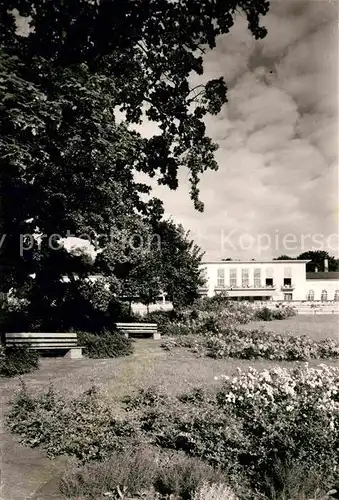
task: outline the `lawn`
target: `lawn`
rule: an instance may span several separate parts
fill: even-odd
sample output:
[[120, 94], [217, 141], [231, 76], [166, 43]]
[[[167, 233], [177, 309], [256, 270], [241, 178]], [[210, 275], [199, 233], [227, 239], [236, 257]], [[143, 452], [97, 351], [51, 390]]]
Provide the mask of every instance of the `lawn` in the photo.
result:
[[[95, 385], [103, 390], [114, 406], [116, 413], [122, 413], [121, 398], [142, 388], [154, 386], [170, 394], [182, 393], [193, 387], [217, 387], [219, 383], [214, 378], [223, 374], [229, 375], [235, 372], [237, 367], [245, 369], [251, 366], [260, 369], [275, 366], [292, 367], [295, 363], [268, 361], [224, 359], [198, 358], [193, 354], [185, 350], [166, 351], [161, 348], [161, 340], [136, 340], [134, 355], [120, 358], [97, 360], [93, 359], [73, 360], [61, 358], [46, 358], [41, 360], [41, 368], [36, 372], [22, 376], [29, 390], [36, 392], [47, 387], [50, 383], [67, 397], [72, 397]], [[4, 439], [3, 460], [3, 474], [7, 498], [14, 500], [27, 497], [54, 477], [55, 466], [37, 450], [25, 449], [18, 445], [13, 437], [6, 432], [2, 435]], [[257, 322], [245, 325], [246, 329], [258, 326], [278, 332], [287, 332], [300, 335], [305, 334], [317, 339], [329, 337], [338, 339], [338, 316], [299, 316], [287, 320], [267, 322]], [[13, 394], [20, 386], [19, 378], [0, 380], [3, 405], [1, 410], [6, 410], [7, 405]], [[30, 496], [34, 500], [47, 498], [51, 491], [42, 489], [41, 496]], [[339, 367], [338, 360], [325, 362]], [[319, 365], [322, 361], [311, 361], [310, 365]]]
[[276, 320], [269, 322], [255, 321], [243, 326], [247, 329], [258, 328], [262, 327], [266, 330], [271, 330], [277, 333], [288, 333], [294, 336], [306, 335], [315, 340], [321, 340], [327, 338], [331, 338], [335, 340], [339, 340], [339, 315], [329, 314], [327, 315], [299, 315], [283, 320]]

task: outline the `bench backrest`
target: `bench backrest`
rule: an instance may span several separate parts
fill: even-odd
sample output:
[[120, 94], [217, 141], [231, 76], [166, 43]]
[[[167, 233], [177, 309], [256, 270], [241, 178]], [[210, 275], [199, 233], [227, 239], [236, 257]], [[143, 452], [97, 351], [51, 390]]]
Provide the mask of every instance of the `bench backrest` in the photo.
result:
[[126, 333], [130, 334], [131, 336], [135, 335], [139, 336], [140, 335], [145, 335], [157, 333], [157, 324], [155, 323], [144, 323], [140, 322], [142, 323], [116, 323], [116, 327], [123, 332]]
[[55, 349], [60, 348], [71, 348], [77, 346], [77, 333], [46, 333], [34, 332], [30, 333], [26, 332], [21, 332], [17, 333], [6, 333], [5, 335], [6, 345], [17, 345], [15, 346], [29, 345], [29, 347], [36, 349], [47, 349], [51, 348]]

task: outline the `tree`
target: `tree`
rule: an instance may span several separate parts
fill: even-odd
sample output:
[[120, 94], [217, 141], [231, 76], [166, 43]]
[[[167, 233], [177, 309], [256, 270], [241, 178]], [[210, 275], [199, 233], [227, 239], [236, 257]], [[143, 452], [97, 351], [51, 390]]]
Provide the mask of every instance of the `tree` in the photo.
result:
[[277, 256], [279, 257], [272, 259], [275, 260], [292, 260], [295, 258], [291, 257], [290, 257], [286, 255], [280, 255], [282, 256]]
[[199, 296], [198, 289], [204, 285], [204, 280], [201, 274], [200, 264], [204, 254], [189, 236], [189, 231], [185, 231], [181, 225], [176, 225], [172, 220], [166, 221], [161, 220], [156, 226], [155, 231], [160, 237], [161, 244], [160, 259], [158, 266], [161, 282], [162, 291], [166, 293], [168, 297], [173, 303], [174, 307], [178, 307], [190, 304]]
[[[133, 180], [135, 170], [151, 175], [159, 175], [159, 182], [174, 190], [178, 186], [178, 170], [185, 167], [190, 171], [191, 197], [197, 209], [202, 210], [198, 187], [200, 175], [207, 169], [217, 169], [214, 153], [217, 147], [206, 135], [203, 119], [206, 114], [217, 114], [227, 99], [226, 85], [222, 77], [192, 88], [189, 83], [189, 73], [203, 74], [203, 55], [207, 46], [213, 49], [217, 35], [230, 31], [236, 11], [242, 9], [247, 17], [249, 29], [257, 39], [265, 36], [266, 30], [259, 26], [259, 15], [265, 15], [269, 8], [266, 0], [203, 1], [140, 0], [112, 1], [66, 0], [32, 2], [25, 0], [5, 0], [0, 9], [0, 100], [1, 104], [0, 129], [0, 235], [7, 235], [1, 247], [1, 290], [24, 286], [30, 274], [35, 273], [35, 280], [31, 283], [32, 297], [42, 296], [49, 305], [63, 301], [61, 295], [67, 287], [60, 286], [60, 277], [67, 275], [74, 294], [80, 294], [73, 276], [80, 266], [82, 280], [97, 269], [77, 257], [66, 254], [63, 248], [55, 249], [60, 237], [87, 235], [97, 250], [104, 251], [112, 231], [123, 231], [132, 213], [146, 223], [158, 221], [162, 214], [161, 201], [154, 199], [144, 202], [143, 195], [151, 193], [148, 187]], [[160, 133], [148, 139], [130, 129], [130, 124], [141, 123], [145, 116], [159, 125]], [[15, 8], [21, 17], [30, 18], [30, 31], [26, 37], [17, 30]], [[121, 109], [127, 118], [121, 123], [116, 122], [115, 109]], [[44, 235], [41, 243], [33, 234]]]
[[309, 251], [301, 253], [297, 258], [299, 260], [308, 260], [312, 261], [306, 264], [306, 272], [314, 272], [316, 268], [320, 271], [325, 271], [324, 264], [325, 259], [329, 260], [328, 261], [328, 271], [338, 271], [338, 265], [337, 260], [326, 251], [320, 250], [315, 251]]

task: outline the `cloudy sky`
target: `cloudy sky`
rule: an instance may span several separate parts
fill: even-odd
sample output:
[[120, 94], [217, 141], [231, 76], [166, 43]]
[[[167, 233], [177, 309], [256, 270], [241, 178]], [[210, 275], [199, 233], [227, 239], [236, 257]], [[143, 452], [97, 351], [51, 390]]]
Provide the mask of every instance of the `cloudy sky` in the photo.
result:
[[[154, 194], [164, 200], [166, 214], [192, 231], [191, 235], [206, 253], [205, 259], [216, 260], [224, 257], [239, 258], [270, 258], [281, 254], [296, 255], [309, 249], [325, 249], [336, 255], [338, 246], [338, 15], [337, 0], [273, 0], [270, 13], [262, 20], [268, 31], [267, 38], [258, 42], [248, 33], [244, 18], [239, 15], [230, 34], [220, 37], [215, 50], [208, 53], [205, 59], [205, 81], [223, 75], [229, 88], [228, 103], [219, 116], [206, 120], [208, 133], [219, 145], [217, 156], [219, 167], [218, 172], [207, 172], [201, 182], [201, 198], [205, 205], [204, 214], [196, 212], [189, 197], [188, 175], [180, 175], [180, 187], [176, 192], [154, 185]], [[155, 133], [151, 125], [145, 124], [142, 131], [146, 136]]]

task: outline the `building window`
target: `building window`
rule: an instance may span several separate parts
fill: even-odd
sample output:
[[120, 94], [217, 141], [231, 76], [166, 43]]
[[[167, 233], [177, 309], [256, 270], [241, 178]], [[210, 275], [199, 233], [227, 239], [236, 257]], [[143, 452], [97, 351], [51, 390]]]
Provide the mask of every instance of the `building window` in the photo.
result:
[[224, 268], [219, 268], [217, 272], [217, 287], [221, 288], [225, 286], [225, 272]]
[[336, 290], [334, 296], [334, 301], [339, 301], [339, 290]]
[[290, 287], [292, 286], [292, 282], [291, 278], [284, 278], [284, 286], [286, 287]]
[[249, 269], [242, 269], [242, 287], [248, 287], [249, 285]]
[[307, 301], [314, 301], [314, 290], [309, 290], [306, 298]]
[[327, 292], [326, 290], [322, 290], [321, 295], [321, 301], [327, 301]]
[[260, 288], [261, 286], [261, 269], [259, 268], [255, 268], [254, 271], [254, 287]]
[[292, 293], [284, 293], [284, 301], [292, 301], [293, 296]]
[[230, 270], [230, 287], [236, 287], [237, 285], [237, 269], [233, 268], [231, 269]]
[[273, 279], [273, 272], [274, 272], [273, 268], [267, 268], [266, 271], [266, 279], [265, 281], [266, 287], [273, 287], [274, 284]]

